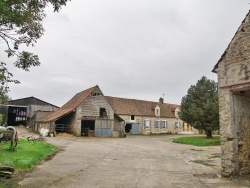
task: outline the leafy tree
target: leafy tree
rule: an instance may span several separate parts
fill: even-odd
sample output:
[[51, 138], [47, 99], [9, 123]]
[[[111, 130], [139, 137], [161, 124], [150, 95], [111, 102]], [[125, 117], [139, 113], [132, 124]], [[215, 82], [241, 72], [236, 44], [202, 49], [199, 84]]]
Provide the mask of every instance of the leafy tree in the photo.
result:
[[16, 84], [21, 83], [17, 80], [13, 80], [12, 77], [13, 77], [12, 73], [8, 72], [7, 67], [6, 69], [6, 64], [2, 62], [0, 64], [0, 104], [1, 104], [7, 101], [9, 97], [7, 94], [9, 90], [8, 83], [11, 83], [12, 82]]
[[[55, 12], [58, 12], [62, 6], [66, 5], [66, 2], [71, 0], [0, 0], [0, 43], [5, 43], [7, 48], [5, 51], [8, 57], [16, 56], [18, 58], [14, 63], [15, 66], [28, 72], [31, 66], [39, 66], [40, 62], [38, 56], [30, 52], [26, 51], [19, 50], [21, 44], [28, 46], [33, 46], [37, 41], [44, 33], [44, 29], [42, 23], [46, 15], [44, 11], [47, 6], [52, 5]], [[0, 72], [1, 82], [2, 86], [6, 86], [8, 82], [18, 83], [18, 81], [11, 79], [12, 74], [8, 71], [4, 62], [1, 62], [1, 67], [9, 77], [9, 79], [2, 79], [7, 76]], [[9, 89], [1, 86], [1, 92], [9, 90]]]
[[207, 136], [207, 138], [211, 138], [212, 136], [212, 131], [214, 130], [218, 130], [219, 128], [219, 113], [218, 94], [217, 83], [213, 81], [208, 79], [204, 76], [195, 84], [197, 85], [191, 85], [191, 86], [188, 90], [187, 95], [182, 98], [181, 106], [181, 110], [179, 114], [180, 119], [188, 123], [194, 127], [199, 130], [204, 130]]

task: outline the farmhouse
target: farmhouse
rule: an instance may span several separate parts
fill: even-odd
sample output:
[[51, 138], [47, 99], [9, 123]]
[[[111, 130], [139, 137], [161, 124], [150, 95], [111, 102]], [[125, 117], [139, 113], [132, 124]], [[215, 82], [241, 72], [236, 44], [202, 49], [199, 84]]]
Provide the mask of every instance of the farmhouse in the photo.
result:
[[116, 114], [125, 121], [125, 132], [133, 134], [149, 134], [172, 133], [183, 132], [181, 131], [191, 132], [191, 126], [190, 126], [179, 119], [178, 114], [180, 107], [179, 105], [173, 104], [164, 103], [163, 98], [159, 98], [159, 102], [154, 102], [141, 100], [120, 98], [114, 97], [105, 97], [113, 108], [115, 113]]
[[124, 136], [124, 133], [139, 134], [162, 133], [169, 133], [167, 132], [176, 133], [182, 131], [186, 131], [190, 132], [192, 131], [191, 127], [180, 120], [178, 116], [179, 106], [177, 105], [164, 103], [162, 98], [157, 102], [153, 102], [140, 100], [119, 98], [115, 97], [105, 97], [98, 86], [94, 86], [77, 94], [57, 111], [37, 119], [35, 124], [37, 132], [42, 128], [48, 128], [52, 133], [55, 129], [58, 132], [65, 132], [79, 136], [90, 136], [113, 137], [117, 137]]
[[220, 112], [220, 122], [221, 144], [222, 156], [221, 154], [222, 170], [222, 176], [230, 176], [236, 174], [250, 174], [250, 13], [248, 13], [222, 56], [212, 71], [218, 74], [218, 79]]

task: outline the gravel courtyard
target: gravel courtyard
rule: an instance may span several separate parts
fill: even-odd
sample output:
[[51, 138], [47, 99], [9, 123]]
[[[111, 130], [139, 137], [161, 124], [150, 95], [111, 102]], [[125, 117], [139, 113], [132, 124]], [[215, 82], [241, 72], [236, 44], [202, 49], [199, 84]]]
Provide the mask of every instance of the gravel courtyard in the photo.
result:
[[18, 183], [22, 187], [46, 187], [75, 188], [79, 187], [94, 188], [142, 188], [189, 187], [244, 187], [237, 183], [220, 177], [220, 147], [200, 147], [184, 145], [172, 143], [172, 139], [177, 135], [168, 135], [166, 136], [127, 136], [127, 138], [74, 138], [76, 137], [68, 138], [63, 137], [47, 138], [47, 142], [60, 146], [63, 150], [57, 154], [53, 159], [42, 163], [32, 172], [26, 175], [24, 179]]

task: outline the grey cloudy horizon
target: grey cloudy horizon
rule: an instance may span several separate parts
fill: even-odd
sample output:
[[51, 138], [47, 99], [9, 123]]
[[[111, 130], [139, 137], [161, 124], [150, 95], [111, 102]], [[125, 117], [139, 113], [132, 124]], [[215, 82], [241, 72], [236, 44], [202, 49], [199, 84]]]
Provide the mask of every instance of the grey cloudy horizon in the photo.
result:
[[[156, 101], [164, 94], [164, 102], [168, 103], [179, 104], [190, 86], [195, 84], [203, 75], [212, 80], [217, 81], [217, 75], [211, 72], [213, 68], [227, 47], [248, 11], [250, 6], [248, 0], [174, 0], [104, 0], [86, 0], [76, 1], [72, 0], [58, 13], [53, 13], [51, 8], [46, 9], [47, 16], [44, 21], [45, 32], [34, 48], [29, 48], [29, 50], [39, 55], [42, 66], [31, 68], [30, 72], [25, 72], [10, 65], [10, 72], [14, 73], [14, 78], [22, 82], [18, 85], [10, 84], [10, 98], [15, 99], [33, 96], [55, 105], [61, 106], [79, 92], [94, 86], [98, 85], [106, 96]], [[1, 43], [0, 50], [1, 61], [13, 63], [15, 58], [8, 59], [2, 51], [7, 48]]]

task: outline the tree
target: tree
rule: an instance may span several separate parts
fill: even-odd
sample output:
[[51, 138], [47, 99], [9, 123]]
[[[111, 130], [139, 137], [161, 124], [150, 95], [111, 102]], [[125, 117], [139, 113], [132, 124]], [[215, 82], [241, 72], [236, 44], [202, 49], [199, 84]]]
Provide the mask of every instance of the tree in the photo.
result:
[[[40, 62], [38, 57], [39, 56], [30, 52], [19, 50], [21, 44], [28, 46], [33, 46], [37, 41], [44, 33], [44, 29], [42, 24], [43, 20], [46, 16], [44, 12], [47, 6], [52, 5], [54, 10], [54, 12], [58, 12], [62, 6], [66, 5], [66, 2], [71, 0], [0, 0], [0, 42], [5, 43], [7, 48], [5, 51], [8, 57], [16, 56], [18, 58], [14, 63], [15, 66], [28, 72], [31, 66], [39, 66]], [[1, 85], [7, 85], [8, 82], [13, 82], [18, 83], [18, 81], [10, 79], [10, 77], [13, 75], [7, 70], [5, 62], [1, 62], [1, 68], [5, 69], [5, 73], [9, 75], [9, 79], [1, 79]], [[8, 91], [8, 88], [0, 88], [3, 91]], [[0, 76], [4, 78], [1, 71]]]
[[191, 86], [188, 90], [187, 95], [182, 98], [181, 105], [181, 110], [179, 114], [180, 119], [188, 123], [198, 130], [204, 130], [207, 136], [207, 138], [211, 138], [212, 136], [212, 131], [214, 130], [218, 130], [219, 128], [219, 111], [218, 94], [217, 83], [213, 81], [208, 79], [204, 76], [195, 84], [197, 85], [191, 85]]

